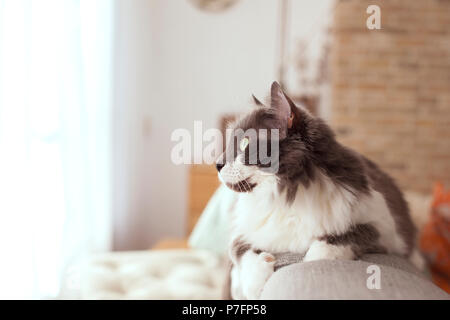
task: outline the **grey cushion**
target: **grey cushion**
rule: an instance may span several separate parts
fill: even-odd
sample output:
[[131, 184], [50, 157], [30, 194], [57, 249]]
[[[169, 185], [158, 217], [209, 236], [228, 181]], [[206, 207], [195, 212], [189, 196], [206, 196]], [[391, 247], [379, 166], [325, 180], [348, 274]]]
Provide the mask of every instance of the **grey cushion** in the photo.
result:
[[[291, 264], [278, 269], [268, 280], [261, 295], [261, 299], [449, 299], [449, 295], [436, 286], [406, 260], [395, 256], [374, 254], [365, 256], [360, 260], [353, 261], [341, 260], [324, 260]], [[380, 289], [369, 289], [367, 285], [367, 279], [372, 275], [366, 271], [370, 265], [377, 265], [380, 269]]]

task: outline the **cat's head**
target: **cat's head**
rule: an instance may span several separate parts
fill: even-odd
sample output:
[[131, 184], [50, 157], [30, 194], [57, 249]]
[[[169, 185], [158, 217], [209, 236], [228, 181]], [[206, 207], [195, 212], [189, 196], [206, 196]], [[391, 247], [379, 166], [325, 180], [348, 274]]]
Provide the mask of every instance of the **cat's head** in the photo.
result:
[[322, 149], [327, 142], [333, 140], [333, 134], [326, 124], [319, 119], [314, 117], [302, 106], [296, 106], [293, 102], [282, 90], [278, 82], [273, 82], [269, 101], [266, 106], [254, 97], [256, 108], [247, 113], [233, 124], [229, 130], [226, 151], [218, 158], [217, 165], [220, 180], [231, 189], [237, 192], [251, 192], [264, 182], [277, 183], [282, 189], [287, 187], [288, 191], [300, 183], [308, 184], [314, 175], [312, 158], [314, 146], [319, 143]]

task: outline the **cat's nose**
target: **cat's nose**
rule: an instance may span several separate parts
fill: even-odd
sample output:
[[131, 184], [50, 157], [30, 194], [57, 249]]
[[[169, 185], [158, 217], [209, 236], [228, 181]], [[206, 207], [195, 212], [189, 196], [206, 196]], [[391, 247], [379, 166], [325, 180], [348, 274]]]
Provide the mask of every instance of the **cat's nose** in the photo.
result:
[[219, 172], [220, 172], [222, 168], [223, 168], [225, 164], [220, 163], [216, 163], [216, 167], [218, 171]]

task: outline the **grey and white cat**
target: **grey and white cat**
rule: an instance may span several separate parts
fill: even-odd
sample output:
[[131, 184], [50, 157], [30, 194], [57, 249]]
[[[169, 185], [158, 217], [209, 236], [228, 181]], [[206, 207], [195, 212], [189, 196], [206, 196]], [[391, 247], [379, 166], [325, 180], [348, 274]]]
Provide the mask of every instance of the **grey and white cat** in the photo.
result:
[[[239, 194], [232, 220], [232, 237], [229, 255], [232, 263], [230, 292], [233, 299], [258, 299], [266, 280], [274, 272], [275, 254], [285, 252], [304, 254], [303, 262], [324, 259], [355, 259], [365, 253], [389, 253], [407, 257], [417, 264], [421, 264], [421, 257], [414, 248], [416, 231], [409, 214], [409, 210], [401, 192], [392, 179], [370, 160], [337, 142], [333, 132], [323, 120], [313, 116], [303, 106], [296, 106], [281, 89], [278, 83], [274, 82], [271, 88], [270, 102], [266, 106], [255, 98], [256, 108], [234, 123], [233, 130], [254, 128], [279, 129], [279, 165], [277, 173], [269, 174], [258, 162], [252, 166], [248, 162], [246, 148], [228, 147], [217, 163], [220, 181]], [[258, 141], [246, 141], [245, 146]]]

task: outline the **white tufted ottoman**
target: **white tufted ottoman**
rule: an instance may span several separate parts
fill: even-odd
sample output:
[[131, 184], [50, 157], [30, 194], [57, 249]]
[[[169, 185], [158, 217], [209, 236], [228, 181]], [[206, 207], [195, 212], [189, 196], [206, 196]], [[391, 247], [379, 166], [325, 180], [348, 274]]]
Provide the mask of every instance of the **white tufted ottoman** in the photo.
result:
[[208, 251], [188, 249], [178, 250], [161, 250], [126, 252], [108, 253], [92, 257], [83, 269], [81, 285], [81, 299], [220, 299], [225, 278], [225, 266], [219, 256]]

